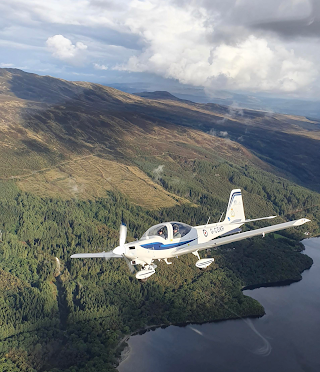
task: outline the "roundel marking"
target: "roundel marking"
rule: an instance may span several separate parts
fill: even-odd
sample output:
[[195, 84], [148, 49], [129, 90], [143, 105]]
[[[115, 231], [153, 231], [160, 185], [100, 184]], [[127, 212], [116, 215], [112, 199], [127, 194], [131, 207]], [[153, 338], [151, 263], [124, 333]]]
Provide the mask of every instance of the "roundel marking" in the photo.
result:
[[204, 228], [203, 233], [206, 238], [208, 235], [207, 229], [206, 231]]

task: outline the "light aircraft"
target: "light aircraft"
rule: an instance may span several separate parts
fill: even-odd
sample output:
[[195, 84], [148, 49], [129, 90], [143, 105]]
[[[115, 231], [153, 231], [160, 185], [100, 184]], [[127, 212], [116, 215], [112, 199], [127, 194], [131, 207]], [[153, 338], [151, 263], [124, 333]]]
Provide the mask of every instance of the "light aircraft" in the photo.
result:
[[71, 258], [91, 258], [102, 257], [106, 259], [115, 258], [123, 258], [127, 261], [129, 268], [134, 270], [132, 265], [142, 265], [142, 269], [136, 273], [136, 278], [140, 280], [144, 280], [154, 274], [157, 266], [152, 262], [164, 260], [168, 265], [173, 263], [167, 259], [190, 253], [195, 255], [198, 259], [196, 263], [197, 268], [204, 269], [214, 262], [214, 258], [200, 258], [199, 251], [227, 244], [260, 235], [264, 237], [266, 233], [277, 231], [295, 226], [299, 226], [311, 220], [305, 218], [245, 232], [241, 232], [239, 228], [244, 223], [274, 218], [277, 216], [272, 216], [254, 219], [245, 219], [241, 189], [234, 189], [231, 192], [225, 218], [222, 222], [209, 224], [209, 219], [206, 225], [195, 226], [193, 227], [181, 222], [168, 222], [155, 225], [148, 229], [139, 240], [130, 243], [126, 243], [127, 228], [123, 223], [120, 227], [120, 239], [119, 246], [108, 252], [72, 254]]

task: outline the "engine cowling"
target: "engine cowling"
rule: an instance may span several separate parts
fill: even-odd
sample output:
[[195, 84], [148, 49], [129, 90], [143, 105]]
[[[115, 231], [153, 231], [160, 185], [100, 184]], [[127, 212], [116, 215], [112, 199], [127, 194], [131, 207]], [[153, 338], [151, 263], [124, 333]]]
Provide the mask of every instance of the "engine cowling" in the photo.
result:
[[201, 269], [205, 269], [206, 268], [214, 262], [214, 258], [203, 258], [205, 259], [201, 259], [197, 261], [195, 265], [197, 265], [195, 266]]

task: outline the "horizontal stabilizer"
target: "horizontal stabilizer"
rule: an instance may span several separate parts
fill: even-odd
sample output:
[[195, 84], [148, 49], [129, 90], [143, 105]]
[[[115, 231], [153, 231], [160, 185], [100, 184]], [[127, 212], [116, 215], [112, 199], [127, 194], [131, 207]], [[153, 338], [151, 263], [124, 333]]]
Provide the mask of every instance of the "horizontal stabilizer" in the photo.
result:
[[[236, 234], [211, 240], [211, 241], [196, 246], [197, 250], [202, 250], [210, 248], [224, 245], [260, 235], [264, 236], [265, 234], [285, 229], [292, 227], [299, 226], [305, 223], [310, 221], [309, 219], [304, 218], [292, 221], [274, 225], [258, 229]], [[191, 246], [189, 247], [177, 249], [175, 254], [179, 255], [183, 254], [190, 253], [195, 250], [194, 247]]]
[[90, 253], [80, 253], [71, 255], [71, 258], [109, 258], [122, 258], [122, 256], [116, 254], [111, 251], [112, 252], [108, 252]]

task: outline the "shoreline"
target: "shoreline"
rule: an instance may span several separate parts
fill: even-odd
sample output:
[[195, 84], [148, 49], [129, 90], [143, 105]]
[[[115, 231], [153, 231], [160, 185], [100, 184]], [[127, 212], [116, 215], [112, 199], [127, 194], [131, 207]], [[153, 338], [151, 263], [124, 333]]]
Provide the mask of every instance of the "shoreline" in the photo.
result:
[[[181, 327], [185, 327], [189, 325], [201, 325], [211, 323], [218, 323], [230, 320], [238, 320], [243, 317], [230, 317], [228, 318], [219, 319], [204, 321], [205, 322], [188, 321], [181, 323], [170, 323], [157, 325], [153, 325], [145, 327], [126, 335], [122, 338], [118, 344], [115, 349], [116, 351], [124, 343], [126, 343], [132, 336], [141, 335], [147, 332], [156, 330], [156, 329], [160, 328], [164, 329], [171, 326]], [[117, 360], [117, 364], [116, 368], [118, 368], [120, 364], [124, 362], [130, 355], [131, 350], [130, 345], [126, 344]], [[245, 316], [245, 319], [254, 319], [263, 317], [266, 314], [264, 313], [261, 315], [251, 315]]]
[[[243, 317], [230, 317], [232, 318], [217, 319], [203, 322], [199, 322], [189, 321], [182, 323], [170, 323], [157, 325], [153, 325], [142, 328], [129, 334], [124, 336], [118, 344], [115, 350], [116, 350], [125, 342], [126, 344], [120, 355], [118, 358], [116, 369], [120, 366], [121, 362], [122, 363], [130, 357], [131, 349], [127, 342], [131, 337], [137, 335], [141, 335], [149, 331], [153, 331], [158, 328], [162, 328], [164, 329], [170, 326], [185, 327], [192, 324], [198, 325], [221, 322], [229, 320], [237, 320]], [[251, 290], [260, 288], [273, 287], [279, 287], [288, 286], [294, 283], [298, 282], [302, 280], [301, 274], [308, 269], [309, 271], [313, 264], [312, 262], [311, 266], [303, 270], [300, 274], [300, 278], [294, 279], [286, 279], [286, 280], [267, 283], [256, 284], [245, 286], [241, 288], [241, 293], [245, 290]], [[263, 315], [249, 315], [244, 318], [249, 319], [260, 318], [265, 315], [265, 311]], [[303, 240], [307, 240], [314, 237], [312, 237], [299, 241], [302, 243]], [[306, 250], [304, 244], [304, 249], [300, 253]]]
[[[255, 284], [242, 287], [241, 291], [250, 290], [261, 288], [272, 287], [277, 287], [288, 286], [294, 283], [298, 282], [303, 278], [295, 279], [288, 279], [281, 281], [267, 283]], [[303, 272], [310, 269], [311, 265], [308, 269], [307, 267]]]

